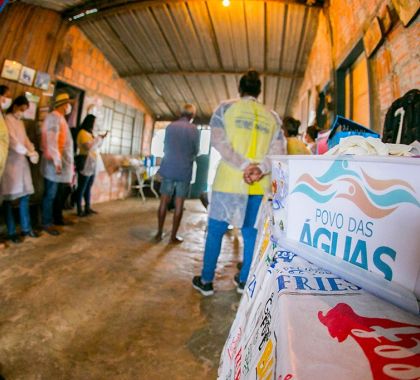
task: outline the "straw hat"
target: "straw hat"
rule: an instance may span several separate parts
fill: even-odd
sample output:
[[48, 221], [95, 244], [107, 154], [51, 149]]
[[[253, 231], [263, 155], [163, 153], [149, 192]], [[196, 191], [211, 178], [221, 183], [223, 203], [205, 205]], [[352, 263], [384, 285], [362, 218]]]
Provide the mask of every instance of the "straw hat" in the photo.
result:
[[69, 94], [65, 93], [59, 93], [61, 94], [57, 94], [54, 100], [54, 109], [55, 109], [65, 104], [69, 103], [73, 104], [75, 101], [74, 99], [70, 99], [70, 98]]

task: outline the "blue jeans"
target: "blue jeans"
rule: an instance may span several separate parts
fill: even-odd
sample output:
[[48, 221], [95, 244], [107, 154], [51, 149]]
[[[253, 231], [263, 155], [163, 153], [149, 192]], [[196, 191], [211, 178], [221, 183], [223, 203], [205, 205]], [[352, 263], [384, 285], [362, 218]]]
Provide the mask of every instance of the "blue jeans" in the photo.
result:
[[[239, 279], [242, 282], [246, 282], [252, 261], [257, 233], [257, 229], [254, 227], [259, 208], [262, 200], [262, 195], [250, 195], [248, 199], [244, 223], [241, 230], [244, 242], [243, 263]], [[214, 277], [217, 262], [221, 249], [222, 239], [228, 228], [228, 223], [209, 218], [208, 223], [208, 230], [205, 247], [203, 268], [201, 275], [203, 282], [212, 282]]]
[[42, 223], [43, 227], [49, 227], [53, 225], [53, 207], [54, 201], [56, 196], [59, 183], [48, 180], [48, 179], [44, 178], [44, 193], [42, 201]]
[[[19, 199], [19, 205], [20, 219], [21, 231], [24, 233], [28, 233], [32, 230], [30, 218], [29, 207], [29, 195], [25, 195]], [[13, 213], [12, 202], [10, 201], [4, 201], [3, 205], [4, 209], [7, 228], [9, 236], [16, 234], [16, 227]]]
[[85, 203], [85, 209], [88, 210], [90, 209], [91, 188], [93, 184], [95, 176], [93, 175], [88, 177], [83, 175], [79, 172], [78, 175], [78, 183], [76, 196], [77, 208], [78, 213], [82, 213], [82, 200], [84, 197]]

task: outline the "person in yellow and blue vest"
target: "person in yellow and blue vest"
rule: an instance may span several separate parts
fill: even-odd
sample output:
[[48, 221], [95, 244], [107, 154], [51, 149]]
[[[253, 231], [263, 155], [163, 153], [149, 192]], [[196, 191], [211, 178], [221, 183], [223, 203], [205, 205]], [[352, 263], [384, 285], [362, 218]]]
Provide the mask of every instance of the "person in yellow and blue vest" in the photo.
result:
[[258, 72], [251, 70], [241, 77], [239, 85], [240, 98], [223, 102], [214, 112], [210, 121], [212, 146], [221, 154], [221, 160], [218, 166], [211, 194], [207, 236], [205, 246], [203, 267], [201, 275], [193, 277], [193, 287], [206, 297], [213, 294], [213, 280], [217, 263], [221, 248], [222, 239], [228, 228], [229, 224], [241, 228], [244, 242], [243, 264], [241, 270], [234, 278], [238, 293], [243, 293], [251, 265], [257, 233], [255, 226], [256, 219], [263, 195], [270, 185], [270, 179], [268, 175], [271, 170], [269, 155], [285, 153], [285, 141], [281, 126], [281, 121], [278, 115], [256, 100], [261, 91], [261, 82]]

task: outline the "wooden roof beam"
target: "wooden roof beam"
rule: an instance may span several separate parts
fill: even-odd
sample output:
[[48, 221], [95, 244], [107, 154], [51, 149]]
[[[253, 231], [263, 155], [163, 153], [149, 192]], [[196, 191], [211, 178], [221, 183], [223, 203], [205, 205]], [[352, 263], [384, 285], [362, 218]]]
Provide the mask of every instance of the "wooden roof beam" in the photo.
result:
[[[166, 4], [182, 3], [186, 1], [184, 0], [121, 0], [88, 0], [81, 4], [70, 8], [62, 12], [63, 18], [73, 22], [80, 23], [91, 21], [115, 14], [132, 10], [140, 10], [148, 7], [159, 6]], [[277, 2], [281, 3], [322, 8], [325, 0], [268, 0], [271, 2]], [[222, 1], [220, 0], [187, 0], [190, 2]], [[267, 1], [267, 0], [253, 0], [254, 1]]]
[[[175, 71], [160, 70], [152, 71], [144, 71], [122, 72], [118, 75], [123, 78], [129, 78], [138, 76], [161, 75], [172, 75], [176, 76], [197, 75], [241, 75], [247, 70], [245, 69], [242, 71], [228, 71], [224, 70], [206, 71], [183, 70]], [[259, 71], [260, 76], [285, 78], [292, 79], [298, 79], [303, 78], [304, 73], [293, 73], [281, 71]]]

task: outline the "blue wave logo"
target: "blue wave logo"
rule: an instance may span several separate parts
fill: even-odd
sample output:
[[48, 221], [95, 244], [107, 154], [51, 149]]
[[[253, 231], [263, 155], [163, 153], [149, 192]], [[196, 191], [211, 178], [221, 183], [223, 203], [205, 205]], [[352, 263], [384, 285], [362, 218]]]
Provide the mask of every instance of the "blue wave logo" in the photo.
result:
[[[407, 203], [420, 207], [420, 203], [416, 197], [414, 189], [410, 184], [405, 181], [397, 179], [384, 180], [372, 178], [361, 169], [361, 174], [353, 170], [349, 169], [349, 164], [347, 160], [335, 160], [323, 175], [317, 177], [313, 177], [305, 172], [297, 181], [295, 187], [290, 193], [301, 193], [318, 203], [323, 204], [328, 202], [332, 199], [339, 198], [346, 199], [354, 204], [369, 217], [376, 219], [382, 218], [390, 214], [397, 209], [400, 204]], [[335, 182], [348, 183], [347, 191], [341, 192], [332, 189]], [[395, 189], [396, 185], [400, 188]]]

